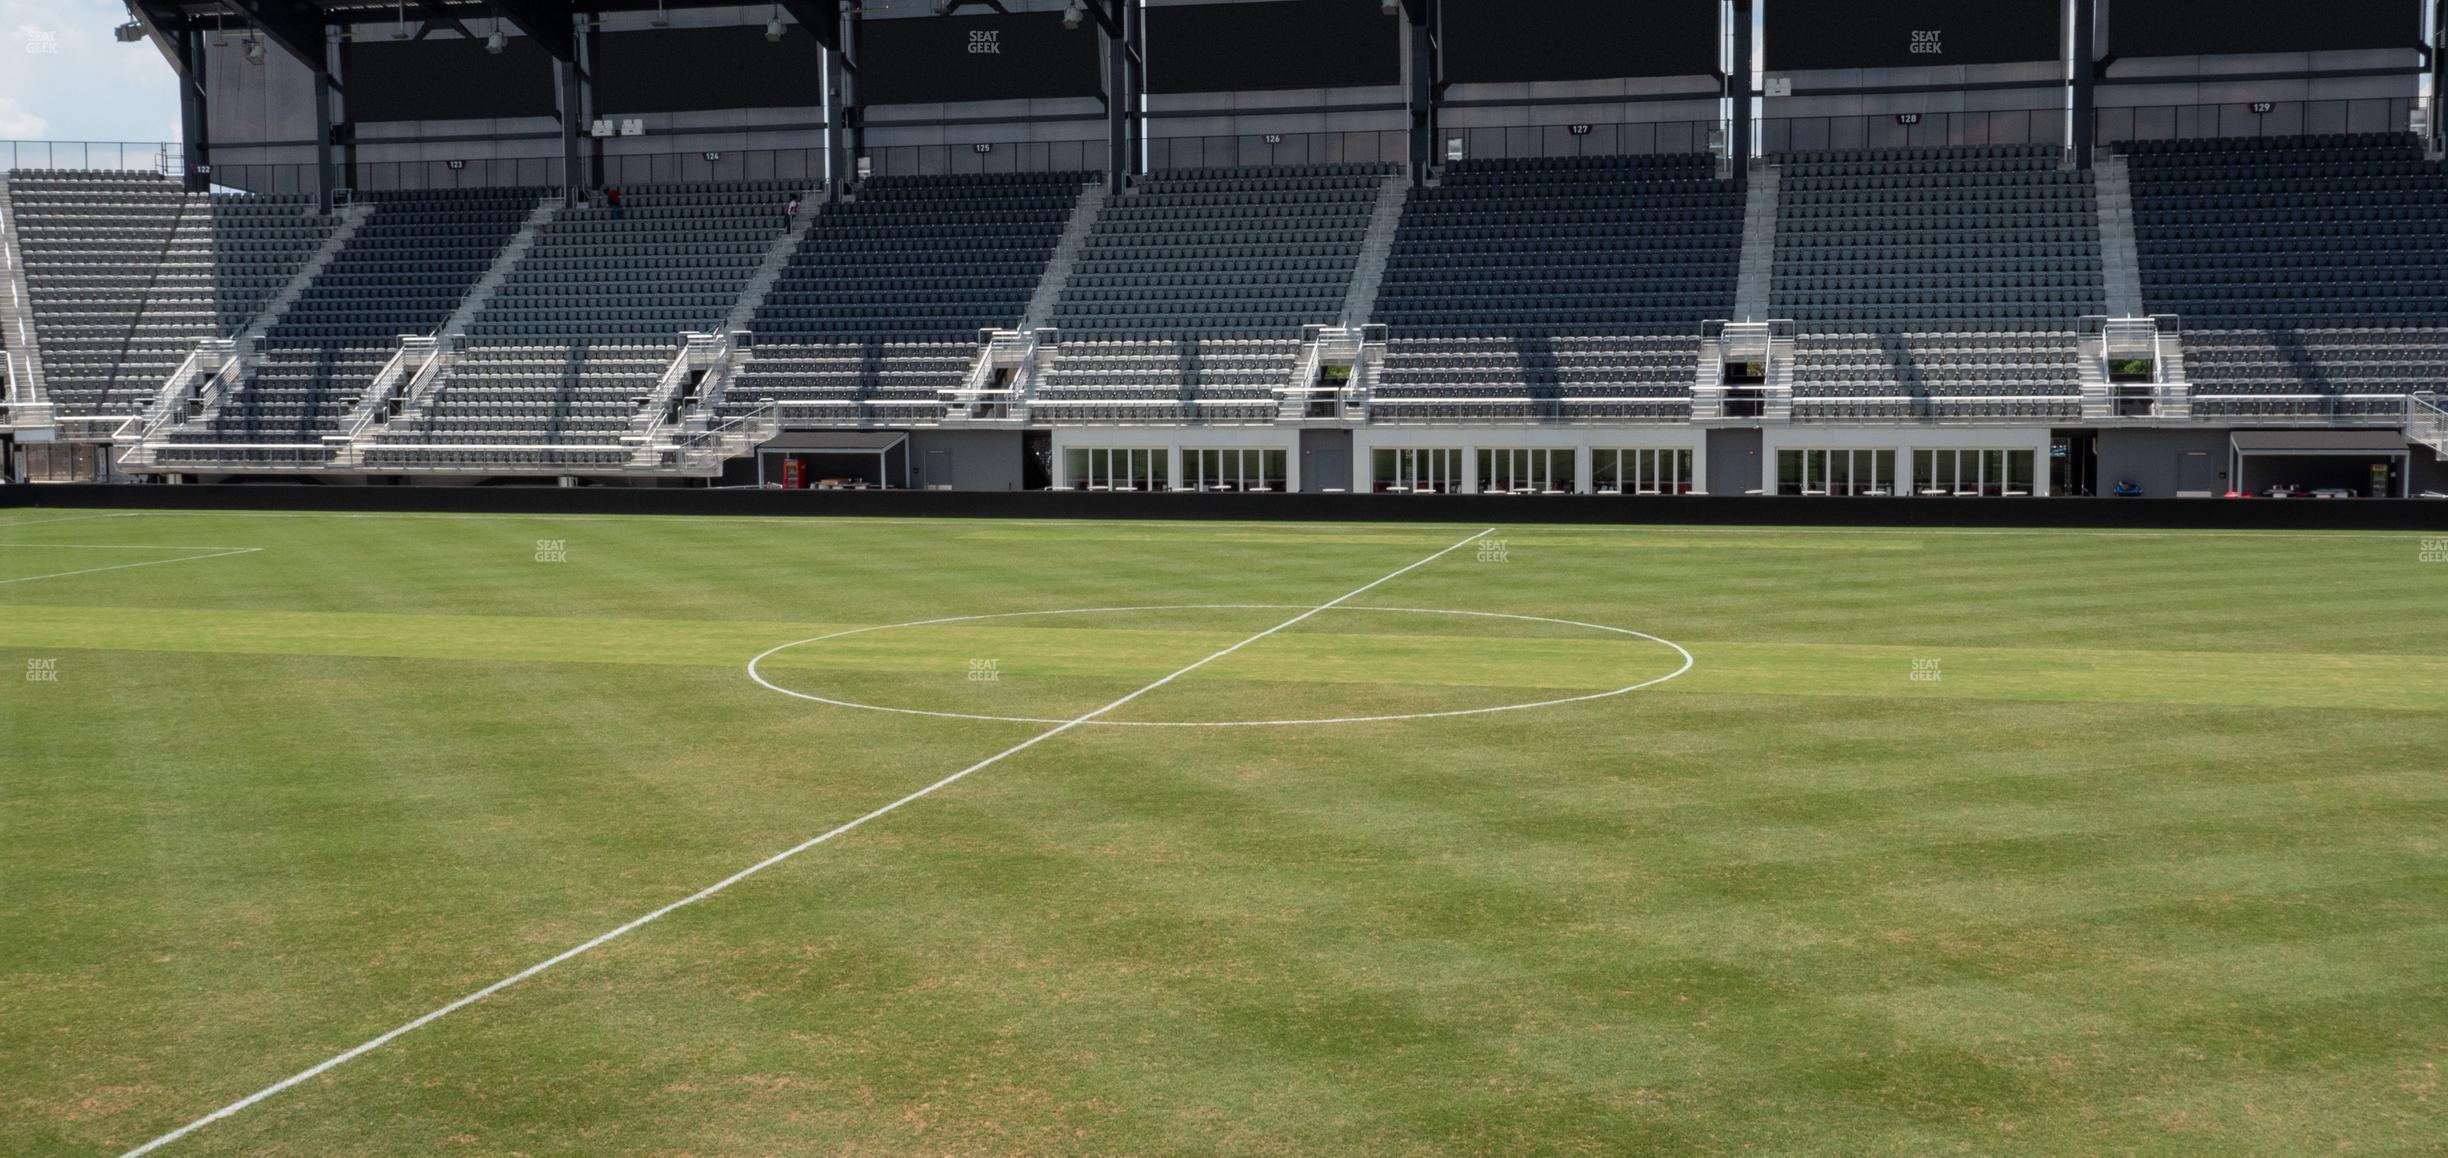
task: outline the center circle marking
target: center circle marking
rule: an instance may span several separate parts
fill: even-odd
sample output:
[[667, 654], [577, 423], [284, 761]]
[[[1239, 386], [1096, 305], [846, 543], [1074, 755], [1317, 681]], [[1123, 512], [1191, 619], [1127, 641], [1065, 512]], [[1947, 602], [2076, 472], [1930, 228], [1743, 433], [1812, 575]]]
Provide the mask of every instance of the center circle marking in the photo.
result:
[[1509, 620], [1572, 627], [1624, 636], [1662, 645], [1681, 657], [1682, 665], [1667, 675], [1606, 691], [1507, 705], [1413, 713], [1323, 718], [1225, 721], [1128, 721], [1097, 718], [1086, 720], [966, 713], [881, 705], [830, 697], [786, 687], [767, 679], [759, 669], [764, 661], [786, 651], [856, 635], [913, 628], [1022, 618], [1177, 611], [1259, 610], [1312, 610], [1298, 605], [1245, 604], [1089, 608], [1012, 612], [938, 618], [855, 628], [778, 645], [756, 656], [746, 664], [750, 679], [769, 690], [800, 699], [845, 708], [935, 718], [993, 722], [1133, 728], [1210, 728], [1318, 726], [1447, 718], [1531, 710], [1622, 696], [1671, 681], [1690, 671], [1696, 662], [1690, 651], [1668, 639], [1627, 628], [1557, 618], [1506, 613], [1441, 609], [1359, 606], [1338, 606], [1327, 610], [1393, 614], [1445, 616]]

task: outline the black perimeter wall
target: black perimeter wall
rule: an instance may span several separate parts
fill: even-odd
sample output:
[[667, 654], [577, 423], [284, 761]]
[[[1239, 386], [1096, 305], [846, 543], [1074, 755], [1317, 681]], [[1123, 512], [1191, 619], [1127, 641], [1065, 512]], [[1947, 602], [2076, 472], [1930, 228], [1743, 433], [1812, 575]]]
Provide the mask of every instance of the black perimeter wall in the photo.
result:
[[2114, 0], [2108, 17], [2111, 51], [2120, 56], [2145, 56], [2287, 52], [2402, 47], [2411, 52], [2420, 41], [2420, 8], [2408, 0]]
[[1393, 85], [1401, 83], [1401, 18], [1384, 14], [1379, 0], [1277, 0], [1265, 3], [1171, 5], [1147, 9], [1148, 90], [1157, 94]]
[[1078, 29], [1062, 28], [1060, 13], [988, 14], [867, 20], [864, 24], [863, 100], [871, 104], [933, 103], [1098, 96], [1102, 91], [1100, 33], [1088, 22]]
[[416, 41], [363, 40], [349, 45], [347, 96], [351, 118], [360, 121], [441, 120], [555, 116], [557, 109], [552, 58], [529, 37], [508, 37], [502, 55], [489, 54], [481, 41], [451, 38]]
[[595, 109], [602, 116], [657, 112], [679, 112], [750, 108], [820, 106], [823, 102], [823, 59], [821, 47], [806, 29], [789, 24], [780, 43], [767, 41], [762, 25], [750, 27], [667, 29], [602, 34], [594, 69]]
[[2061, 0], [1829, 0], [1768, 0], [1765, 13], [1767, 67], [1773, 71], [1961, 65], [2055, 60], [2062, 58]]
[[1558, 524], [2335, 530], [2448, 532], [2448, 502], [2414, 500], [1944, 499], [1847, 499], [1748, 497], [1650, 499], [1602, 496], [1132, 495], [1035, 492], [838, 492], [692, 488], [299, 486], [297, 485], [40, 485], [0, 487], [0, 508], [377, 512], [399, 513], [1118, 519], [1443, 523], [1483, 526]]
[[1496, 83], [1714, 74], [1719, 64], [1719, 14], [1717, 0], [1653, 0], [1644, 4], [1617, 0], [1540, 0], [1532, 19], [1521, 0], [1442, 0], [1444, 81], [1460, 83]]

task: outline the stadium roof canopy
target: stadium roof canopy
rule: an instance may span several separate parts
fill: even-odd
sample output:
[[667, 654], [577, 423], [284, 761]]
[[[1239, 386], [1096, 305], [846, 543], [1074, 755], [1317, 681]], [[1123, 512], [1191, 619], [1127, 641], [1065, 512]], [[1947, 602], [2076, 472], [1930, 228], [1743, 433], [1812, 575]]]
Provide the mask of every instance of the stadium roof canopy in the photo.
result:
[[[557, 60], [569, 60], [574, 54], [573, 24], [579, 15], [655, 10], [742, 7], [736, 0], [400, 0], [129, 0], [131, 10], [172, 62], [184, 71], [169, 34], [187, 30], [255, 30], [302, 61], [318, 63], [325, 26], [410, 21], [420, 26], [413, 38], [421, 39], [435, 30], [448, 30], [472, 39], [480, 37], [471, 24], [498, 18], [534, 40]], [[777, 0], [777, 6], [829, 47], [834, 47], [836, 22], [846, 0]], [[1006, 11], [1002, 0], [948, 0], [945, 11]]]

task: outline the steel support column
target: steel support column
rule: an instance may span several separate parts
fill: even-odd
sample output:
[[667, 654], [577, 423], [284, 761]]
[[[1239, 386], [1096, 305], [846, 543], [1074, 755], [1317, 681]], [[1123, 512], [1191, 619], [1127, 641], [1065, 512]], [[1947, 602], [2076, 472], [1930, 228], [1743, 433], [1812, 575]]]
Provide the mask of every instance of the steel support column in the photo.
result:
[[574, 61], [555, 61], [559, 81], [565, 205], [574, 207], [582, 203], [589, 191], [581, 167], [579, 140], [582, 112], [579, 96], [579, 68]]
[[1412, 187], [1420, 187], [1441, 156], [1436, 101], [1440, 68], [1437, 0], [1405, 0], [1403, 11], [1409, 34], [1410, 81], [1407, 94], [1410, 129], [1410, 174]]
[[2096, 20], [2097, 0], [2073, 0], [2070, 73], [2072, 81], [2071, 127], [2069, 145], [2074, 155], [2077, 168], [2087, 170], [2093, 167], [2094, 141], [2096, 129], [2095, 81], [2096, 77]]
[[1732, 0], [1733, 58], [1728, 76], [1727, 90], [1732, 106], [1732, 120], [1726, 152], [1734, 171], [1739, 174], [1747, 169], [1752, 137], [1752, 119], [1754, 39], [1751, 0]]
[[1145, 127], [1143, 92], [1145, 85], [1145, 19], [1138, 0], [1116, 0], [1122, 9], [1126, 52], [1125, 89], [1125, 158], [1130, 174], [1144, 173], [1143, 163]]
[[332, 80], [328, 49], [313, 61], [317, 189], [318, 212], [327, 214], [333, 211], [337, 175], [333, 153], [335, 118], [333, 114], [333, 103], [336, 93]]
[[183, 188], [190, 193], [208, 192], [210, 187], [210, 95], [207, 83], [207, 33], [195, 28], [183, 28], [175, 33], [179, 56], [185, 66], [179, 81], [183, 162]]
[[846, 152], [837, 163], [837, 175], [843, 185], [858, 180], [858, 160], [867, 156], [861, 73], [863, 66], [863, 0], [842, 0], [841, 59], [841, 87], [837, 89], [837, 115], [842, 123]]
[[1127, 0], [1111, 0], [1112, 14], [1098, 13], [1106, 50], [1107, 65], [1105, 91], [1109, 150], [1108, 165], [1108, 185], [1110, 194], [1120, 195], [1126, 188], [1130, 172], [1129, 157], [1129, 40], [1127, 35], [1131, 5]]
[[2433, 23], [2433, 39], [2431, 43], [2431, 67], [2432, 73], [2431, 106], [2427, 111], [2427, 129], [2434, 140], [2448, 139], [2448, 127], [2442, 124], [2443, 105], [2448, 105], [2448, 91], [2444, 91], [2444, 86], [2448, 86], [2448, 0], [2435, 0]]

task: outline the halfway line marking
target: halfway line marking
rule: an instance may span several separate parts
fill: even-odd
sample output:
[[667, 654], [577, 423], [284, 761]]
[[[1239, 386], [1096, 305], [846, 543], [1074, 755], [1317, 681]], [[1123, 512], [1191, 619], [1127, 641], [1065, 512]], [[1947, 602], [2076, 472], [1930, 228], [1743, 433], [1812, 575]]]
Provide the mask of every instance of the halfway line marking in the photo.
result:
[[934, 793], [1010, 757], [1108, 714], [1201, 668], [1479, 541], [1496, 530], [1491, 527], [1188, 665], [1091, 712], [1044, 731], [864, 815], [774, 855], [709, 886], [429, 1012], [126, 1152], [123, 1158], [137, 1158], [376, 1049], [401, 1036], [653, 922], [674, 911], [712, 897], [735, 884]]
[[[4, 585], [127, 569], [225, 557], [263, 551], [259, 546], [218, 550], [211, 553], [191, 555], [168, 559], [152, 560], [0, 580], [0, 585]], [[49, 544], [8, 544], [8, 546], [53, 546]], [[161, 549], [182, 549], [173, 547]]]
[[101, 519], [135, 518], [140, 517], [138, 512], [114, 512], [110, 513], [80, 515], [49, 519], [21, 520], [0, 522], [0, 531], [71, 522]]

